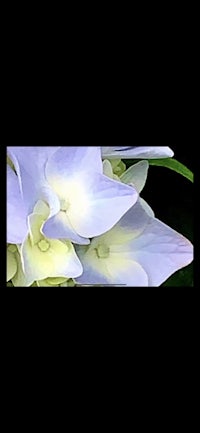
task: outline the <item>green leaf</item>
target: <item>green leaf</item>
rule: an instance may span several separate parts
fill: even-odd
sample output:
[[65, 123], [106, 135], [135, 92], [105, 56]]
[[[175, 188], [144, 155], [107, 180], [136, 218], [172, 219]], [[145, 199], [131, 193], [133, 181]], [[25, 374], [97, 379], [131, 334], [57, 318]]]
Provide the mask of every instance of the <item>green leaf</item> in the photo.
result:
[[180, 174], [185, 177], [193, 183], [194, 181], [194, 175], [191, 170], [187, 168], [187, 167], [175, 159], [171, 158], [168, 158], [164, 159], [149, 159], [148, 161], [150, 165], [155, 166], [160, 166], [171, 169], [172, 170]]

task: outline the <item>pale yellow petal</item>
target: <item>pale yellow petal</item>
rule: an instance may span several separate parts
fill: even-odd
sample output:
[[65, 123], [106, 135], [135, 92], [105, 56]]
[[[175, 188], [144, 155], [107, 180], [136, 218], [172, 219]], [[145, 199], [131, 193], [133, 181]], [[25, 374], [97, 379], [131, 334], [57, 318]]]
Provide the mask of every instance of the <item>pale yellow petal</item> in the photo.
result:
[[12, 282], [15, 287], [27, 287], [31, 286], [34, 282], [34, 279], [30, 279], [27, 275], [25, 275], [22, 268], [22, 264], [20, 255], [19, 250], [20, 252], [21, 247], [18, 246], [18, 250], [15, 254], [15, 256], [17, 263], [17, 271], [13, 278], [12, 277]]
[[7, 282], [12, 279], [15, 274], [16, 274], [17, 270], [17, 262], [15, 256], [15, 254], [11, 252], [7, 249]]
[[45, 251], [41, 251], [38, 245], [31, 245], [30, 238], [27, 238], [24, 243], [22, 247], [22, 252], [25, 272], [33, 281], [38, 280], [43, 280], [47, 278], [54, 277], [63, 277], [67, 278], [76, 276], [81, 275], [82, 271], [82, 266], [76, 254], [73, 246], [70, 242], [66, 243], [66, 244], [58, 240], [46, 240], [49, 244], [49, 249]]

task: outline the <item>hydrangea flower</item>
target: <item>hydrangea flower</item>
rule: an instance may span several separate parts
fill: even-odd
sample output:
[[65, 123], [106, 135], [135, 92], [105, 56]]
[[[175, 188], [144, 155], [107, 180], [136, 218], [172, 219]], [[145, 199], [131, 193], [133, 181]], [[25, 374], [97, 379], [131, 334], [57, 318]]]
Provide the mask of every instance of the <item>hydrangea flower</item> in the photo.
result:
[[[26, 216], [21, 195], [19, 189], [18, 178], [12, 169], [8, 165], [7, 186], [8, 197], [7, 204], [7, 242], [21, 244], [16, 251], [14, 246], [9, 246], [7, 254], [8, 272], [8, 276], [13, 279], [14, 283], [24, 283], [28, 286], [32, 284], [35, 280], [41, 280], [50, 277], [75, 277], [81, 275], [82, 271], [82, 266], [75, 252], [74, 247], [69, 240], [49, 239], [43, 234], [42, 230], [44, 223], [48, 217], [49, 213], [49, 208], [46, 203], [40, 200], [35, 205], [31, 214]], [[15, 257], [11, 254], [15, 252]], [[16, 266], [18, 271], [16, 273]]]
[[[137, 201], [138, 195], [136, 190], [108, 178], [103, 173], [103, 166], [101, 158], [101, 151], [100, 147], [70, 147], [56, 148], [53, 152], [51, 148], [44, 152], [43, 147], [31, 148], [8, 147], [9, 155], [16, 167], [20, 185], [23, 202], [23, 209], [26, 209], [27, 214], [31, 213], [38, 199], [46, 201], [50, 208], [50, 213], [47, 221], [44, 225], [43, 232], [50, 238], [66, 238], [74, 242], [82, 244], [88, 244], [90, 238], [105, 232], [111, 228], [132, 205]], [[8, 217], [12, 220], [14, 216], [10, 211], [14, 201], [10, 199], [10, 191], [8, 199], [11, 204], [8, 211]], [[18, 207], [15, 207], [15, 216], [18, 211]], [[10, 171], [8, 171], [8, 177], [10, 177]], [[34, 171], [33, 167], [37, 167]], [[111, 211], [115, 208], [115, 212]]]
[[77, 252], [83, 266], [84, 271], [82, 275], [75, 280], [82, 284], [121, 284], [125, 286], [159, 286], [176, 271], [189, 264], [193, 258], [193, 251], [191, 243], [172, 229], [155, 218], [151, 217], [138, 202], [135, 206], [130, 209], [127, 213], [113, 229], [107, 233], [93, 239], [90, 246], [81, 248], [77, 247]]
[[8, 164], [7, 171], [7, 242], [21, 245], [19, 251], [22, 263], [22, 269], [26, 278], [26, 285], [32, 284], [34, 280], [42, 280], [49, 277], [75, 277], [81, 274], [82, 266], [75, 252], [71, 242], [82, 244], [89, 244], [91, 238], [107, 231], [136, 203], [138, 196], [137, 191], [129, 186], [118, 182], [107, 177], [103, 174], [103, 166], [100, 147], [91, 148], [87, 147], [47, 148], [34, 148], [10, 147], [8, 149], [10, 158], [14, 164], [17, 175]]
[[[186, 238], [157, 219], [149, 205], [140, 197], [137, 202], [110, 231], [103, 235], [94, 238], [88, 247], [76, 247], [76, 250], [83, 266], [83, 274], [75, 280], [77, 283], [85, 285], [103, 284], [108, 285], [141, 286], [159, 286], [176, 271], [191, 263], [193, 259], [193, 246]], [[135, 186], [140, 194], [146, 182], [148, 167], [148, 161], [142, 161], [131, 167], [121, 177], [121, 181], [127, 181]]]
[[[146, 181], [148, 172], [148, 161], [141, 161], [127, 170], [120, 158], [160, 158], [173, 156], [171, 149], [164, 147], [157, 148], [149, 147], [143, 148], [135, 146], [121, 147], [72, 147], [8, 147], [9, 162], [7, 168], [7, 279], [17, 286], [27, 286], [50, 287], [54, 286], [69, 287], [78, 284], [90, 285], [103, 284], [141, 286], [158, 286], [174, 272], [190, 263], [193, 257], [193, 248], [191, 243], [181, 235], [155, 218], [154, 212], [140, 195]], [[159, 267], [155, 265], [159, 262]]]

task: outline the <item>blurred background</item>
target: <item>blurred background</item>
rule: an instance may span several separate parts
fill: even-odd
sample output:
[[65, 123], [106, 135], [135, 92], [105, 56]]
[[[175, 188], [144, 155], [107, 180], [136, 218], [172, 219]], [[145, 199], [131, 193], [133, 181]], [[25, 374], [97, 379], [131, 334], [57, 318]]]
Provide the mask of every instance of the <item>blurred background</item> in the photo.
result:
[[[178, 174], [166, 168], [153, 166], [150, 166], [146, 185], [141, 195], [150, 205], [154, 211], [157, 218], [159, 219], [188, 238], [193, 243], [194, 210], [193, 207], [193, 184], [185, 178]], [[187, 267], [177, 272], [164, 283], [163, 286], [170, 287], [193, 287], [193, 263]], [[194, 171], [194, 156], [190, 150], [190, 148], [181, 150], [181, 146], [171, 145], [171, 147], [175, 153], [174, 158], [186, 165], [190, 170]], [[126, 160], [125, 162], [128, 168], [134, 162], [130, 160]]]

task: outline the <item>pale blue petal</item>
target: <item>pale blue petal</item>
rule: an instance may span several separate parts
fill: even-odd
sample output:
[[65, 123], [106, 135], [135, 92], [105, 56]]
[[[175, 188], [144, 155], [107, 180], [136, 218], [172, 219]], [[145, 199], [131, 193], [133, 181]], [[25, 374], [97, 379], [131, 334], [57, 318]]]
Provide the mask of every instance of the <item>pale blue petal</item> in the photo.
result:
[[[68, 181], [77, 176], [77, 173], [86, 172], [93, 172], [103, 173], [103, 166], [101, 158], [101, 147], [84, 147], [86, 146], [78, 147], [73, 147], [69, 146], [60, 148], [50, 157], [46, 165], [46, 177], [50, 185], [55, 189], [56, 185], [63, 184]], [[58, 193], [60, 191], [55, 191]]]
[[[132, 260], [128, 258], [123, 256], [120, 252], [116, 254], [111, 254], [110, 259], [98, 259], [96, 256], [96, 263], [94, 260], [94, 254], [92, 261], [90, 254], [80, 255], [81, 260], [83, 267], [83, 274], [79, 277], [75, 279], [78, 284], [89, 284], [93, 285], [97, 284], [108, 285], [120, 285], [122, 288], [128, 286], [137, 287], [144, 286], [148, 286], [148, 277], [141, 265]], [[79, 251], [80, 254], [80, 248]]]
[[150, 286], [159, 286], [175, 272], [191, 263], [193, 259], [193, 247], [190, 241], [180, 234], [168, 226], [157, 219], [149, 216], [142, 207], [139, 200], [134, 208], [130, 209], [125, 216], [119, 223], [120, 227], [128, 231], [132, 230], [135, 237], [129, 240], [129, 257], [140, 264], [146, 272], [148, 276]]
[[132, 258], [138, 262], [144, 268], [148, 275], [149, 279], [149, 286], [159, 286], [171, 276], [175, 272], [190, 264], [193, 259], [193, 246], [186, 238], [158, 220], [154, 217], [145, 229], [142, 235], [131, 243], [132, 254]]
[[[102, 174], [90, 170], [90, 165], [91, 161], [89, 160], [84, 172], [79, 170], [79, 162], [72, 160], [72, 167], [63, 169], [63, 160], [62, 149], [59, 149], [48, 162], [46, 172], [48, 181], [52, 188], [57, 194], [61, 202], [61, 210], [66, 212], [69, 222], [65, 220], [64, 215], [55, 216], [51, 221], [46, 222], [44, 229], [44, 233], [51, 237], [58, 236], [58, 232], [61, 238], [68, 236], [69, 227], [69, 223], [75, 232], [80, 236], [86, 238], [91, 238], [99, 235], [110, 229], [122, 216], [130, 207], [134, 205], [138, 197], [138, 195], [134, 188], [108, 178]], [[67, 232], [63, 231], [66, 225]], [[101, 167], [103, 170], [103, 165], [101, 161]], [[88, 151], [85, 151], [88, 157]], [[84, 152], [82, 156], [84, 160]], [[78, 166], [74, 163], [77, 162]]]
[[24, 208], [24, 204], [21, 195], [19, 185], [18, 178], [14, 171], [7, 164], [7, 242], [12, 244], [22, 243], [27, 233], [28, 229], [26, 221], [26, 213]]
[[137, 191], [133, 188], [116, 181], [110, 179], [103, 175], [95, 174], [91, 177], [84, 177], [83, 181], [87, 187], [87, 191], [86, 195], [87, 205], [81, 216], [76, 213], [76, 208], [69, 209], [69, 217], [75, 230], [82, 236], [91, 238], [99, 235], [111, 229], [130, 208], [132, 206], [136, 203], [138, 196]]
[[164, 146], [159, 147], [155, 146], [150, 147], [148, 146], [114, 146], [106, 147], [102, 146], [102, 154], [103, 158], [107, 158], [112, 159], [116, 158], [129, 159], [145, 158], [147, 159], [162, 158], [166, 158], [173, 157], [174, 153], [170, 147]]
[[91, 238], [99, 235], [107, 231], [114, 226], [127, 211], [132, 206], [137, 202], [138, 195], [135, 189], [129, 186], [110, 179], [103, 175], [93, 173], [93, 175], [86, 174], [80, 178], [82, 192], [78, 201], [77, 197], [73, 204], [72, 203], [67, 212], [70, 221], [73, 227], [80, 236]]
[[76, 283], [86, 285], [106, 285], [113, 284], [111, 280], [107, 277], [98, 271], [98, 267], [95, 269], [91, 267], [89, 262], [85, 261], [82, 261], [82, 263], [84, 271], [82, 275], [82, 276], [79, 277], [75, 279]]
[[18, 176], [20, 187], [21, 194], [23, 199], [24, 205], [28, 214], [32, 212], [34, 206], [39, 198], [40, 198], [39, 193], [41, 187], [45, 187], [47, 183], [45, 177], [45, 165], [49, 157], [60, 148], [57, 146], [53, 147], [45, 146], [42, 147], [38, 146], [31, 147], [25, 146], [14, 146], [12, 147], [7, 147], [7, 151], [10, 158], [13, 162]]
[[60, 211], [59, 213], [46, 221], [43, 228], [43, 232], [47, 238], [62, 239], [67, 239], [77, 244], [83, 245], [87, 245], [90, 243], [89, 239], [79, 236], [73, 228], [67, 215], [65, 212]]
[[149, 223], [150, 219], [151, 219], [149, 215], [144, 209], [140, 202], [140, 197], [139, 199], [135, 205], [127, 212], [119, 222], [118, 225], [122, 230], [124, 230], [128, 231], [128, 233], [132, 234], [132, 238], [139, 237]]
[[[27, 172], [31, 177], [33, 179], [38, 181], [36, 182], [43, 182], [44, 178], [44, 168], [47, 161], [49, 157], [55, 153], [59, 148], [59, 146], [51, 146], [53, 147], [47, 146], [8, 146], [7, 149], [9, 156], [15, 165], [17, 159], [17, 161], [19, 166], [25, 168]], [[20, 167], [16, 167], [17, 170]]]
[[44, 183], [44, 185], [38, 190], [37, 199], [46, 202], [46, 203], [49, 207], [49, 214], [48, 218], [49, 218], [57, 214], [60, 210], [60, 201], [58, 197], [54, 191], [49, 187], [49, 185]]
[[172, 229], [155, 218], [151, 217], [151, 213], [146, 213], [139, 200], [111, 230], [101, 236], [94, 238], [89, 247], [77, 247], [77, 253], [81, 260], [83, 267], [83, 274], [77, 280], [79, 283], [90, 284], [109, 282], [116, 284], [124, 283], [131, 286], [159, 286], [175, 272], [191, 263], [193, 259], [193, 246], [187, 239]]
[[148, 278], [147, 274], [144, 269], [139, 263], [124, 256], [119, 253], [115, 254], [112, 254], [107, 266], [109, 272], [111, 276], [112, 284], [120, 284], [125, 286], [140, 287], [148, 286]]

